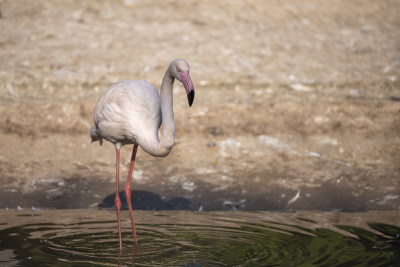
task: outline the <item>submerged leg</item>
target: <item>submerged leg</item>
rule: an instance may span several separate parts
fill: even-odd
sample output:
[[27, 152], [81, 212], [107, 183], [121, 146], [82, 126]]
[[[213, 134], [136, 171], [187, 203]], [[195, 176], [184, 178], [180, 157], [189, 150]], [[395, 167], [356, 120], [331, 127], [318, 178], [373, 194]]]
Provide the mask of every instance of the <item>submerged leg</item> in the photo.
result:
[[119, 195], [119, 169], [120, 155], [120, 151], [121, 145], [117, 143], [116, 145], [115, 143], [116, 153], [116, 189], [115, 204], [117, 213], [118, 223], [119, 242], [120, 248], [120, 254], [122, 251], [122, 243], [121, 228], [120, 213], [121, 207], [121, 203]]
[[131, 182], [133, 169], [137, 151], [138, 145], [134, 145], [133, 149], [132, 154], [129, 171], [127, 181], [125, 187], [125, 192], [128, 205], [130, 214], [132, 230], [133, 238], [136, 245], [137, 243], [136, 232], [134, 222], [132, 207], [131, 202]]

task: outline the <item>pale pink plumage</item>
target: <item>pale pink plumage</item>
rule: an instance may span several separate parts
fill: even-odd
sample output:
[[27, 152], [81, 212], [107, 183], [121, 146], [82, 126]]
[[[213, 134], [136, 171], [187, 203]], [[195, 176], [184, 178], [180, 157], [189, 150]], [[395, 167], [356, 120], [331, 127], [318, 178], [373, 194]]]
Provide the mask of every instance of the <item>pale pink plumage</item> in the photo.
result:
[[130, 144], [138, 144], [147, 152], [151, 154], [151, 148], [155, 146], [159, 141], [158, 132], [161, 122], [161, 118], [160, 97], [157, 89], [149, 83], [145, 81], [122, 81], [113, 85], [104, 92], [97, 104], [94, 111], [94, 121], [97, 135], [112, 143], [121, 143], [121, 145]]

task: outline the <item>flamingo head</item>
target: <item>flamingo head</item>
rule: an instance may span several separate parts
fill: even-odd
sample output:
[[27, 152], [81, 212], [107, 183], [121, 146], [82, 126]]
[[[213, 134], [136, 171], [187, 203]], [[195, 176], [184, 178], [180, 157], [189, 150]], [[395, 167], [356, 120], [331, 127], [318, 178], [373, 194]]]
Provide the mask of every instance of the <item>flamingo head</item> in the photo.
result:
[[176, 59], [171, 63], [170, 68], [171, 73], [173, 77], [182, 82], [187, 94], [189, 107], [190, 106], [191, 106], [193, 102], [195, 94], [195, 91], [193, 83], [189, 74], [190, 67], [186, 61], [182, 59]]

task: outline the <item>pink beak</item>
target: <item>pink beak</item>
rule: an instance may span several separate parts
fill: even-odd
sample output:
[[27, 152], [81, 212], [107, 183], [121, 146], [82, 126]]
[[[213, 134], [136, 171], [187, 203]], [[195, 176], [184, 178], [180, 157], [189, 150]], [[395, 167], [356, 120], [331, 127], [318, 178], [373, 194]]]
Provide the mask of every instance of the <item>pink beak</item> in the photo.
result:
[[185, 88], [188, 97], [188, 101], [190, 107], [191, 106], [193, 102], [195, 94], [194, 86], [190, 77], [189, 72], [180, 72], [180, 78], [182, 83]]

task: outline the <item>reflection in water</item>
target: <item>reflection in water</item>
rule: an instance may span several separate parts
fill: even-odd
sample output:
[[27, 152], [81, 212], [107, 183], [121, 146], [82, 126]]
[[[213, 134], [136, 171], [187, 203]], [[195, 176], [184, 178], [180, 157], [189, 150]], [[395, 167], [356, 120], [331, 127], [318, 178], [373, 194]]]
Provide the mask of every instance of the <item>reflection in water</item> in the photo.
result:
[[400, 233], [398, 212], [338, 213], [299, 212], [293, 213], [271, 212], [220, 212], [200, 213], [185, 211], [173, 211], [157, 212], [135, 211], [139, 244], [134, 246], [130, 230], [129, 220], [122, 221], [124, 251], [120, 258], [119, 253], [117, 229], [114, 211], [98, 210], [41, 210], [32, 214], [24, 212], [10, 211], [0, 211], [0, 266], [188, 266], [296, 266], [300, 265], [329, 266], [352, 266], [360, 264], [379, 266], [396, 266], [400, 260]]

